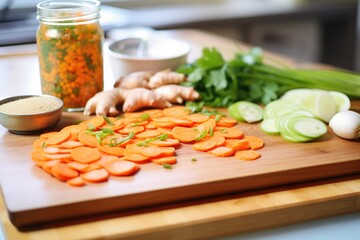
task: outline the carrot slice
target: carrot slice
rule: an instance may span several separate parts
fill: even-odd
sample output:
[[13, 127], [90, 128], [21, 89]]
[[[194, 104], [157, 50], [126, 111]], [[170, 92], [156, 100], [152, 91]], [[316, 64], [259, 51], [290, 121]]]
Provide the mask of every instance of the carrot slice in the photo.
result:
[[126, 160], [127, 160], [138, 163], [145, 163], [149, 162], [149, 157], [147, 157], [139, 153], [131, 153], [131, 152], [129, 153], [125, 151], [123, 159]]
[[88, 164], [90, 165], [86, 168], [80, 171], [81, 173], [85, 173], [91, 171], [99, 169], [102, 169], [102, 166], [101, 166], [96, 162], [90, 164]]
[[149, 123], [144, 126], [146, 128], [144, 129], [154, 130], [158, 128], [151, 122]]
[[132, 175], [137, 172], [140, 168], [138, 164], [129, 161], [117, 159], [118, 160], [109, 161], [104, 164], [104, 168], [112, 175], [117, 176], [127, 176]]
[[37, 161], [35, 162], [41, 161], [39, 162], [43, 161], [47, 161], [48, 159], [49, 158], [45, 157], [43, 150], [44, 149], [36, 149], [31, 152], [31, 156], [32, 160]]
[[166, 133], [168, 136], [169, 137], [173, 137], [172, 134], [172, 126], [171, 128], [165, 127], [157, 127], [158, 131], [162, 133]]
[[248, 140], [246, 139], [226, 139], [225, 142], [224, 146], [226, 147], [230, 147], [236, 150], [246, 150], [250, 149], [250, 145]]
[[46, 145], [45, 141], [47, 141], [43, 138], [38, 138], [40, 139], [36, 139], [33, 143], [33, 148], [36, 149], [40, 149], [42, 148]]
[[94, 148], [98, 146], [99, 144], [95, 136], [88, 134], [84, 131], [80, 131], [78, 135], [78, 140], [84, 145], [90, 147], [94, 147]]
[[189, 120], [181, 118], [171, 117], [169, 117], [169, 121], [172, 123], [176, 124], [178, 126], [192, 127], [193, 126], [193, 122]]
[[47, 147], [43, 149], [44, 153], [53, 154], [59, 153], [59, 148], [55, 147]]
[[158, 164], [173, 164], [177, 163], [177, 160], [175, 156], [166, 156], [168, 157], [164, 157], [151, 159], [152, 162]]
[[48, 160], [50, 161], [43, 162], [41, 166], [44, 171], [52, 175], [51, 170], [54, 165], [59, 163], [62, 161], [58, 160]]
[[249, 141], [250, 147], [252, 150], [257, 150], [263, 148], [264, 144], [263, 140], [255, 136], [247, 136], [249, 135], [245, 136], [245, 140], [246, 139]]
[[81, 172], [85, 170], [85, 169], [89, 167], [89, 164], [76, 162], [77, 161], [73, 161], [66, 164], [68, 165], [68, 166], [76, 170]]
[[77, 140], [78, 133], [81, 131], [86, 130], [86, 127], [82, 125], [70, 125], [65, 127], [59, 132], [62, 132], [69, 131], [71, 136], [70, 138], [73, 140]]
[[95, 116], [88, 120], [82, 122], [78, 125], [86, 126], [84, 127], [89, 128], [99, 129], [101, 126], [105, 124], [105, 120], [103, 116]]
[[208, 120], [200, 124], [196, 127], [200, 132], [205, 130], [214, 129], [216, 125], [216, 122], [214, 118], [209, 118]]
[[157, 140], [150, 142], [150, 144], [155, 145], [162, 147], [174, 147], [179, 145], [180, 144], [179, 140], [170, 138], [168, 138], [164, 140]]
[[79, 147], [71, 150], [71, 158], [72, 156], [73, 160], [81, 163], [91, 163], [96, 161], [100, 159], [101, 155], [98, 149], [97, 148], [85, 147]]
[[60, 145], [62, 148], [71, 149], [82, 146], [84, 146], [84, 144], [78, 141], [70, 140], [67, 141], [60, 144]]
[[136, 138], [146, 139], [147, 138], [153, 138], [158, 136], [161, 135], [161, 132], [157, 130], [147, 130], [145, 131], [144, 131], [135, 135]]
[[70, 186], [81, 187], [79, 186], [84, 186], [85, 184], [85, 182], [82, 177], [77, 177], [67, 180], [67, 182]]
[[172, 133], [173, 137], [181, 142], [185, 142], [186, 143], [195, 141], [199, 134], [199, 132], [198, 130], [194, 128], [179, 127], [175, 127], [172, 129]]
[[216, 123], [217, 126], [232, 127], [236, 125], [237, 123], [238, 122], [234, 119], [225, 117], [221, 117]]
[[226, 138], [231, 138], [240, 139], [244, 137], [244, 134], [242, 130], [236, 127], [216, 127], [215, 130], [219, 133]]
[[107, 153], [107, 154], [116, 156], [121, 157], [124, 155], [125, 148], [116, 146], [112, 147], [113, 146], [101, 145], [103, 146], [99, 146], [99, 150], [102, 152]]
[[191, 114], [185, 117], [186, 119], [191, 121], [195, 123], [201, 123], [205, 122], [209, 119], [209, 115], [202, 114], [196, 113], [192, 114]]
[[142, 147], [140, 149], [140, 154], [141, 154], [147, 157], [152, 158], [159, 156], [163, 153], [162, 152], [160, 148], [161, 147], [159, 147], [155, 145], [150, 145], [152, 146], [148, 146]]
[[62, 143], [66, 141], [71, 137], [70, 132], [64, 131], [66, 132], [58, 132], [58, 133], [51, 136], [45, 141], [46, 145], [57, 145]]
[[251, 150], [244, 150], [238, 151], [235, 153], [235, 157], [241, 160], [246, 160], [248, 161], [255, 160], [261, 157], [261, 154], [259, 152], [249, 149]]
[[193, 149], [200, 151], [208, 151], [217, 147], [217, 142], [215, 138], [210, 138], [212, 137], [205, 139], [194, 143], [192, 146]]
[[229, 157], [234, 155], [234, 151], [235, 152], [233, 148], [221, 146], [216, 148], [215, 148], [207, 152], [209, 152], [209, 153], [218, 157]]
[[58, 132], [48, 132], [46, 133], [42, 133], [40, 136], [41, 139], [47, 139], [51, 137], [52, 136], [56, 135]]
[[53, 166], [52, 165], [51, 171], [52, 175], [58, 179], [62, 181], [66, 181], [68, 180], [76, 177], [79, 176], [79, 172], [71, 168], [65, 164], [63, 163], [58, 163]]
[[52, 159], [50, 160], [57, 159], [61, 160], [65, 159], [64, 160], [71, 157], [72, 156], [68, 153], [62, 153], [52, 154], [44, 153], [44, 157], [48, 159]]
[[109, 172], [102, 168], [101, 169], [97, 169], [89, 171], [85, 173], [81, 174], [81, 177], [86, 181], [94, 183], [98, 183], [103, 182], [108, 180], [109, 176]]
[[184, 108], [186, 107], [182, 106], [174, 106], [172, 107], [171, 107], [163, 109], [163, 115], [170, 117], [180, 118], [189, 115], [189, 111]]
[[175, 148], [173, 147], [160, 147], [162, 154], [161, 152], [161, 156], [160, 154], [159, 157], [174, 156], [175, 154]]
[[141, 126], [126, 126], [123, 128], [117, 131], [118, 133], [123, 134], [129, 134], [130, 132], [139, 133], [144, 131], [145, 129], [145, 127], [140, 125]]

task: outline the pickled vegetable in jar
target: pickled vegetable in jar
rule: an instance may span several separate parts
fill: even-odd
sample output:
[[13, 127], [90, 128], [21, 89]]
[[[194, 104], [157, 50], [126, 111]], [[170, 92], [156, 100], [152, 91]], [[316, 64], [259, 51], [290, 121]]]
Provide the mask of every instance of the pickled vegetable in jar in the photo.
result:
[[100, 2], [96, 0], [73, 1], [63, 0], [52, 0], [42, 2], [37, 5], [38, 11], [38, 19], [40, 23], [37, 33], [37, 46], [39, 62], [42, 93], [55, 96], [63, 100], [64, 104], [64, 109], [70, 111], [82, 110], [86, 104], [87, 100], [97, 93], [103, 90], [103, 62], [102, 51], [103, 31], [99, 23], [99, 18]]

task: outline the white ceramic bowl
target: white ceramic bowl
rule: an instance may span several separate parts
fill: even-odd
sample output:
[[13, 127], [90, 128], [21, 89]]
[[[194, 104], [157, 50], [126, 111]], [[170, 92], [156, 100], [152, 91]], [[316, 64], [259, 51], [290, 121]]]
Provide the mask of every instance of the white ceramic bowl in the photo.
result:
[[187, 58], [190, 48], [188, 44], [184, 42], [168, 38], [152, 37], [146, 40], [139, 38], [132, 37], [110, 42], [105, 44], [105, 50], [109, 58], [115, 81], [117, 80], [122, 76], [137, 71], [159, 71], [167, 69], [175, 70], [182, 64], [186, 63]]

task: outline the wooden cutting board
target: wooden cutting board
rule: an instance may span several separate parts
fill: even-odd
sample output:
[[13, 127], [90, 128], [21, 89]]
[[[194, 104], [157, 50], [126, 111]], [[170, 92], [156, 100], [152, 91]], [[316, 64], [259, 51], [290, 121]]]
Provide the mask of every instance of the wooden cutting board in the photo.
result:
[[[0, 162], [0, 180], [3, 197], [12, 223], [20, 229], [34, 228], [54, 222], [61, 222], [76, 218], [85, 218], [95, 214], [102, 214], [167, 203], [234, 192], [238, 192], [272, 186], [312, 180], [355, 173], [360, 173], [360, 154], [359, 141], [349, 141], [338, 138], [330, 131], [323, 137], [315, 142], [307, 143], [289, 143], [276, 136], [266, 135], [259, 130], [258, 124], [243, 124], [238, 125], [246, 135], [253, 135], [261, 137], [265, 142], [266, 146], [260, 150], [262, 157], [255, 161], [243, 161], [233, 158], [217, 158], [205, 153], [195, 151], [188, 145], [184, 144], [176, 151], [178, 162], [171, 170], [152, 163], [142, 165], [141, 170], [136, 175], [129, 177], [111, 177], [109, 181], [101, 184], [89, 184], [85, 187], [80, 188], [72, 187], [53, 178], [34, 165], [29, 156], [32, 149], [32, 143], [39, 135], [28, 136], [11, 134], [4, 128], [0, 127], [0, 151], [2, 155]], [[85, 118], [81, 113], [65, 113], [57, 129]], [[194, 157], [198, 161], [191, 161]]]

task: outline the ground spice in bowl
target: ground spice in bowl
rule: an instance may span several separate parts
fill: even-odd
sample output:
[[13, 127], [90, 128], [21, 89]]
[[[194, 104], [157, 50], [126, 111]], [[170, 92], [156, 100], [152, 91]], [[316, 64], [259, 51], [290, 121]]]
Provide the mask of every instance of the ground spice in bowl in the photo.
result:
[[21, 115], [36, 114], [48, 112], [53, 111], [60, 108], [62, 104], [61, 102], [54, 98], [45, 97], [39, 96], [35, 96], [33, 97], [29, 97], [16, 100], [5, 103], [1, 105], [0, 106], [0, 112], [2, 112], [6, 114], [17, 115]]

